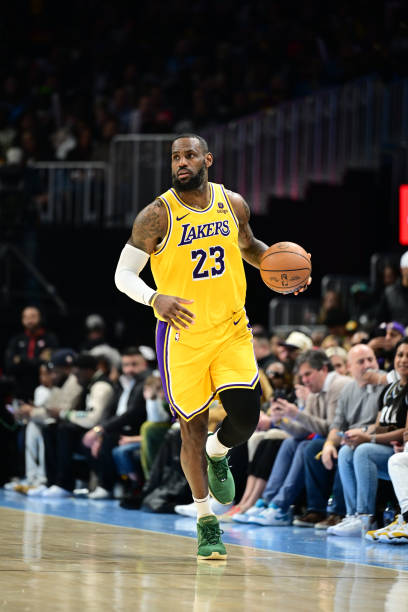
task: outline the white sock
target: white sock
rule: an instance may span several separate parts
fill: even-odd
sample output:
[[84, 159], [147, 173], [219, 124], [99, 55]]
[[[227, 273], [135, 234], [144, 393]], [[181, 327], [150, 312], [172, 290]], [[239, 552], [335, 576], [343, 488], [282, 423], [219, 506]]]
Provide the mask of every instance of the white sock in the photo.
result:
[[206, 444], [206, 450], [207, 454], [211, 457], [224, 457], [227, 453], [230, 448], [223, 445], [218, 439], [218, 431], [215, 434], [208, 436]]
[[210, 504], [210, 497], [208, 494], [205, 498], [201, 499], [197, 499], [193, 497], [194, 502], [197, 510], [197, 520], [203, 516], [208, 515], [212, 515], [214, 514], [211, 509]]

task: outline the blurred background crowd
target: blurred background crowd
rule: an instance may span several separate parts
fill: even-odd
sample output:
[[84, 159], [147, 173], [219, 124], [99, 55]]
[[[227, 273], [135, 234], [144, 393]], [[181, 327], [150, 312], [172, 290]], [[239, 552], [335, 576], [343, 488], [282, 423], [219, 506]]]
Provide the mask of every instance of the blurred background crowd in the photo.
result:
[[164, 4], [156, 1], [110, 3], [98, 0], [75, 1], [63, 7], [43, 1], [18, 2], [19, 16], [14, 5], [3, 7], [0, 42], [3, 60], [0, 66], [0, 159], [4, 159], [8, 146], [21, 146], [25, 161], [55, 160], [106, 160], [109, 141], [117, 133], [164, 133], [202, 129], [272, 107], [282, 102], [374, 73], [386, 82], [407, 75], [408, 32], [405, 2], [370, 3], [365, 0], [309, 3], [256, 1], [190, 2], [179, 0]]

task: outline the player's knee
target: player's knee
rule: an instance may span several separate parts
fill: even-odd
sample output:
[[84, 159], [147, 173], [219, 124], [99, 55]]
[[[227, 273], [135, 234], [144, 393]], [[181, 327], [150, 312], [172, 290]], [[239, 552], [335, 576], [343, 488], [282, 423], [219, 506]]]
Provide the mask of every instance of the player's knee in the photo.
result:
[[260, 398], [258, 390], [235, 390], [226, 390], [221, 396], [222, 403], [227, 413], [229, 422], [234, 431], [235, 440], [234, 445], [240, 444], [248, 440], [258, 425], [260, 412]]
[[258, 425], [260, 413], [260, 408], [259, 403], [257, 404], [249, 405], [246, 411], [242, 415], [240, 420], [242, 433], [245, 434], [247, 440], [256, 429]]

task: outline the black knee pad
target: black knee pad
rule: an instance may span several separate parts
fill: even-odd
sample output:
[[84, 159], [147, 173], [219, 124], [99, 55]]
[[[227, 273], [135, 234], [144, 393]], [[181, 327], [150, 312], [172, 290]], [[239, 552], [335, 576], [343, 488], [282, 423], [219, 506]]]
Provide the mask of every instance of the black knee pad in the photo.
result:
[[248, 440], [257, 427], [260, 413], [260, 391], [258, 386], [254, 389], [228, 389], [220, 392], [220, 399], [227, 415], [223, 422], [217, 437], [223, 445], [230, 447], [236, 446]]

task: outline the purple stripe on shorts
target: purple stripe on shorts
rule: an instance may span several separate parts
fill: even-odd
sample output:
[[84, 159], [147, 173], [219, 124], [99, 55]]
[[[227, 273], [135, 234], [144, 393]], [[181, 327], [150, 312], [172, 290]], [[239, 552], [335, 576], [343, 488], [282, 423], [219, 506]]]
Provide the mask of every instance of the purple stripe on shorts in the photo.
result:
[[167, 350], [168, 336], [167, 332], [169, 327], [168, 323], [162, 321], [158, 321], [156, 329], [156, 350], [158, 366], [166, 399], [174, 416], [177, 414], [175, 408], [176, 406], [178, 412], [187, 419], [189, 419], [196, 414], [201, 411], [210, 404], [213, 398], [213, 394], [205, 404], [190, 415], [186, 415], [175, 402], [171, 394], [171, 389], [167, 385], [166, 381], [170, 381], [169, 374], [170, 376], [167, 360]]
[[259, 378], [259, 374], [258, 372], [250, 383], [245, 383], [239, 382], [233, 383], [229, 383], [221, 386], [216, 389], [216, 393], [218, 393], [223, 390], [229, 388], [240, 387], [238, 388], [245, 387], [252, 388], [256, 385], [255, 384]]
[[165, 342], [167, 329], [169, 325], [168, 323], [159, 320], [157, 324], [156, 333], [156, 352], [158, 365], [166, 400], [171, 408], [171, 404], [169, 399], [165, 373]]

